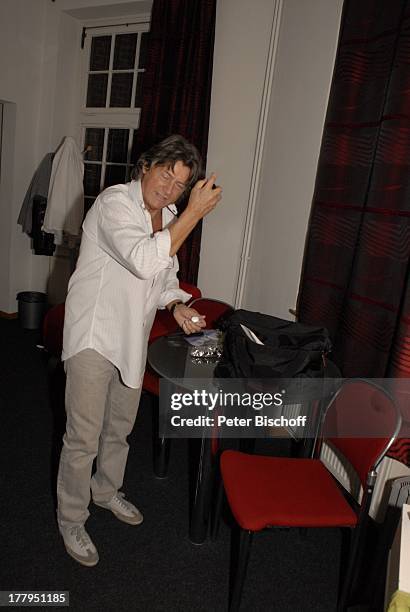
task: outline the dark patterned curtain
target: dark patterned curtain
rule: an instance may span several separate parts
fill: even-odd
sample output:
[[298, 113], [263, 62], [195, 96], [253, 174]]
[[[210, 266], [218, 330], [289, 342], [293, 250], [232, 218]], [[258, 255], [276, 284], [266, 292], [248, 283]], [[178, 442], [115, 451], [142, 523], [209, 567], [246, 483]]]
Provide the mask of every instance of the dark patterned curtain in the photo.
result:
[[[146, 71], [143, 78], [143, 93], [142, 108], [136, 156], [156, 142], [173, 133], [179, 133], [196, 145], [206, 163], [211, 88], [216, 6], [216, 0], [154, 0], [151, 20]], [[198, 271], [201, 236], [201, 224], [198, 224], [178, 253], [181, 280], [196, 284]], [[181, 211], [186, 203], [182, 202], [179, 206]]]
[[[346, 376], [391, 377], [410, 377], [410, 291], [409, 268], [410, 240], [409, 222], [410, 212], [410, 2], [397, 0], [390, 2], [383, 0], [345, 0], [339, 44], [323, 137], [306, 247], [298, 304], [299, 320], [308, 323], [325, 325], [330, 331], [334, 344], [333, 358]], [[410, 459], [410, 447], [402, 442], [400, 451], [396, 446], [396, 457]]]

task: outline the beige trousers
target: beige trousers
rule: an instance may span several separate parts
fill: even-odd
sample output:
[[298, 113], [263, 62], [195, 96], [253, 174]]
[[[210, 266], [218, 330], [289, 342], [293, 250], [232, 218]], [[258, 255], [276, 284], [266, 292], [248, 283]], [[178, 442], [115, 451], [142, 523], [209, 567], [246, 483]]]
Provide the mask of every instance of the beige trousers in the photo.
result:
[[[141, 388], [135, 389], [123, 385], [118, 369], [110, 362], [97, 352], [91, 349], [85, 349], [65, 362], [66, 376], [66, 403], [67, 423], [60, 460], [57, 485], [58, 510], [57, 517], [60, 530], [79, 525], [83, 525], [89, 516], [90, 487], [94, 501], [108, 502], [122, 486], [129, 447], [126, 439], [133, 427], [138, 410]], [[93, 460], [97, 457], [95, 474], [91, 479]]]

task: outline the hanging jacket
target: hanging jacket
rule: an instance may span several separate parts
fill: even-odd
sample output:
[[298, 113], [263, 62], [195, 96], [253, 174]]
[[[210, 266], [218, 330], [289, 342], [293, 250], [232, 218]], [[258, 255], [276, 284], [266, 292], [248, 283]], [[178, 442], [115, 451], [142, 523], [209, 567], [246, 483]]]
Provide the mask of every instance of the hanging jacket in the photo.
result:
[[[84, 198], [83, 181], [84, 165], [81, 153], [73, 137], [67, 137], [54, 155], [48, 193], [48, 201], [42, 230], [46, 232], [52, 233], [56, 236], [61, 236], [63, 232], [75, 236], [79, 234], [84, 214]], [[55, 239], [56, 244], [59, 241]]]
[[33, 200], [36, 195], [47, 199], [48, 193], [54, 153], [47, 153], [34, 174], [24, 199], [17, 222], [22, 226], [22, 230], [30, 236], [32, 236], [32, 220]]

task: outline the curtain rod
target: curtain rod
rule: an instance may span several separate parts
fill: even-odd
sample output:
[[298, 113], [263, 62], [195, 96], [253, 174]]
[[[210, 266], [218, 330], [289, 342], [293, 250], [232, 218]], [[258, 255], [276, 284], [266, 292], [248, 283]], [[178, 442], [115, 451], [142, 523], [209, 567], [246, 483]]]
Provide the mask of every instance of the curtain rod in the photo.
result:
[[87, 30], [93, 29], [112, 28], [120, 26], [125, 26], [127, 27], [131, 25], [135, 25], [148, 24], [151, 22], [147, 21], [138, 21], [140, 22], [120, 23], [116, 24], [108, 25], [93, 26], [83, 27], [82, 31], [81, 42], [81, 49], [83, 49], [85, 40], [87, 34]]

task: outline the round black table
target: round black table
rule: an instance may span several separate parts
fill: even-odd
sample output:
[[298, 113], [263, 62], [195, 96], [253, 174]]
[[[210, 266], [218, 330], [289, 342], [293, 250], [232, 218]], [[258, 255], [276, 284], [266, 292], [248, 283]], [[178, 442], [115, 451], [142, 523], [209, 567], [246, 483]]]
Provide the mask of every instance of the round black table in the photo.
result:
[[[217, 361], [199, 363], [191, 357], [190, 352], [193, 347], [188, 343], [183, 334], [176, 333], [169, 336], [164, 336], [157, 339], [148, 347], [148, 362], [152, 369], [161, 377], [168, 380], [179, 379], [187, 390], [195, 390], [192, 384], [195, 379], [212, 379]], [[189, 539], [196, 544], [200, 544], [205, 541], [208, 527], [209, 518], [212, 502], [212, 494], [214, 486], [215, 464], [215, 456], [212, 451], [212, 439], [204, 435], [201, 439], [189, 439], [194, 451], [189, 456], [196, 456], [195, 481], [193, 488], [193, 498], [191, 502], [191, 511], [189, 531]], [[171, 439], [158, 435], [157, 454], [157, 470], [163, 478], [166, 473]]]

